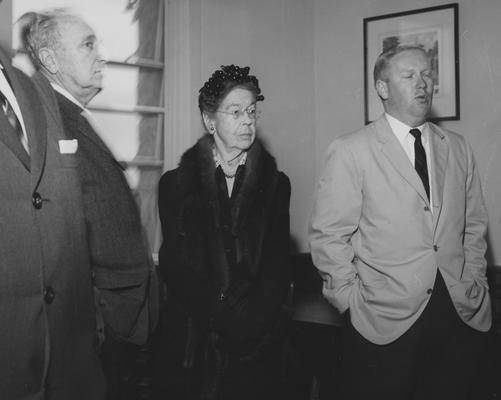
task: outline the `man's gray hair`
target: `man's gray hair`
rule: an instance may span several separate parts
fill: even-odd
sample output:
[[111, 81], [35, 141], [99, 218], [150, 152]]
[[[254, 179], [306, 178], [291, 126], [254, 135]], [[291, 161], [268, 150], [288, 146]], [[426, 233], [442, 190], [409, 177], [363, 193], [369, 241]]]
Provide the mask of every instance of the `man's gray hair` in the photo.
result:
[[47, 48], [56, 49], [60, 40], [59, 23], [63, 20], [79, 18], [77, 15], [64, 8], [56, 8], [56, 9], [40, 12], [28, 12], [24, 14], [19, 18], [18, 22], [21, 26], [20, 32], [21, 36], [21, 42], [24, 48], [37, 69], [40, 69], [42, 65], [39, 58], [39, 51], [43, 48]]

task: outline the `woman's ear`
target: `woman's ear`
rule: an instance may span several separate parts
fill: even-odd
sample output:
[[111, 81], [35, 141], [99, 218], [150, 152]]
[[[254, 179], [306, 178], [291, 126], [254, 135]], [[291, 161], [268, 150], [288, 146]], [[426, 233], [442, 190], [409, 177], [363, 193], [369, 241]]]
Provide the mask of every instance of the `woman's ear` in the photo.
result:
[[215, 132], [215, 123], [213, 119], [205, 112], [203, 112], [202, 115], [203, 121], [206, 129], [210, 134], [214, 134]]
[[39, 50], [39, 58], [40, 62], [45, 69], [49, 72], [54, 75], [58, 72], [59, 69], [57, 59], [55, 54], [53, 50], [45, 47]]

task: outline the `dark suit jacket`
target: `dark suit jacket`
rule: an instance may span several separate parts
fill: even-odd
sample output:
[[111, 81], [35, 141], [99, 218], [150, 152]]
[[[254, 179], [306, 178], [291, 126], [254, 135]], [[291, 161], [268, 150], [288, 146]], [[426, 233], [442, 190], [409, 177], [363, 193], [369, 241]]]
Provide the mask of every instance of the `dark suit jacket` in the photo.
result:
[[[141, 223], [138, 207], [123, 173], [123, 168], [83, 115], [83, 109], [57, 92], [54, 91], [66, 134], [78, 140], [78, 171], [82, 187], [84, 210], [95, 287], [98, 289], [98, 306], [103, 318], [108, 332], [119, 339], [138, 344], [144, 343], [147, 338], [150, 324], [156, 319], [155, 310], [150, 310], [147, 301], [149, 284], [153, 274], [153, 265], [148, 244]], [[49, 82], [40, 74], [36, 74], [35, 81], [47, 91], [52, 91]], [[152, 298], [152, 304], [156, 304], [156, 299]]]
[[28, 78], [10, 66], [8, 58], [0, 51], [0, 60], [18, 101], [26, 127], [31, 157], [24, 156], [18, 142], [8, 135], [9, 127], [4, 119], [0, 119], [0, 236], [0, 399], [82, 399], [102, 399], [104, 395], [104, 380], [99, 360], [94, 350], [95, 328], [95, 314], [89, 257], [75, 154], [60, 154], [58, 141], [67, 139], [60, 122], [49, 110], [53, 100], [40, 94]]

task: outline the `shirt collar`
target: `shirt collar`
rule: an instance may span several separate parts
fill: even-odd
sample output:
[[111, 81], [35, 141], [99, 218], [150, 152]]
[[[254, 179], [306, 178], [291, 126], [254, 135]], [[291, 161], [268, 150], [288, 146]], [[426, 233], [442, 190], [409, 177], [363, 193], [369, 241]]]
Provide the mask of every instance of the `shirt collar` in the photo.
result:
[[86, 110], [86, 107], [81, 104], [74, 96], [65, 89], [56, 83], [52, 82], [50, 82], [50, 83], [54, 90], [58, 92], [76, 105], [83, 109], [84, 110]]
[[410, 135], [409, 130], [415, 128], [421, 131], [423, 143], [428, 142], [428, 133], [426, 127], [426, 122], [419, 126], [415, 127], [411, 127], [407, 125], [401, 121], [387, 113], [385, 113], [386, 118], [393, 132], [401, 142], [409, 135]]
[[[221, 159], [214, 147], [213, 149], [213, 155], [216, 168], [220, 166], [220, 165], [224, 163]], [[247, 157], [247, 152], [244, 152], [242, 156], [239, 161], [238, 165], [245, 165]]]

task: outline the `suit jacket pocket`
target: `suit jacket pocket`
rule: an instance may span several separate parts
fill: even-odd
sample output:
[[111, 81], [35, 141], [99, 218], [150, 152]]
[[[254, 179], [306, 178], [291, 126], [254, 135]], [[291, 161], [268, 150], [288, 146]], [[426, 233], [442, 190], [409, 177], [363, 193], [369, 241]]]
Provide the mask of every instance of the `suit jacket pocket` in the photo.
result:
[[473, 317], [481, 306], [488, 296], [488, 288], [487, 283], [480, 280], [473, 279], [467, 281], [463, 280], [452, 286], [449, 289], [454, 302], [460, 311], [461, 316], [467, 321]]
[[388, 283], [386, 278], [383, 274], [372, 268], [358, 262], [357, 269], [358, 278], [359, 278], [362, 285], [367, 288], [380, 289], [384, 288]]

